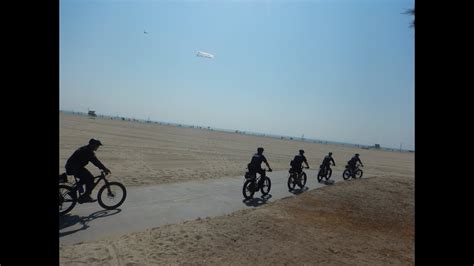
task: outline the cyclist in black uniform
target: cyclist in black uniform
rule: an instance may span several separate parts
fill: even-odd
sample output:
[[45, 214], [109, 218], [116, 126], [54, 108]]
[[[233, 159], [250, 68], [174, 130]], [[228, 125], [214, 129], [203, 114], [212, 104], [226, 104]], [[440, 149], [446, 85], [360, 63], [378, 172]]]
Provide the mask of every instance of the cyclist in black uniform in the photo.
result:
[[73, 175], [80, 180], [79, 183], [80, 185], [85, 184], [86, 188], [85, 193], [77, 200], [80, 202], [92, 202], [94, 201], [90, 196], [93, 185], [94, 177], [85, 167], [90, 161], [97, 167], [107, 173], [110, 173], [110, 170], [103, 165], [97, 158], [94, 152], [103, 144], [98, 140], [94, 139], [90, 139], [89, 144], [85, 146], [81, 147], [75, 151], [67, 161], [65, 166], [67, 175]]
[[256, 178], [256, 173], [258, 173], [262, 176], [261, 180], [262, 182], [265, 176], [265, 172], [261, 167], [261, 163], [264, 162], [268, 167], [268, 171], [271, 172], [272, 170], [267, 160], [263, 154], [264, 149], [261, 147], [259, 147], [256, 154], [254, 154], [248, 166], [249, 173], [252, 178]]
[[308, 169], [309, 167], [306, 157], [304, 155], [304, 150], [300, 149], [302, 150], [299, 150], [299, 154], [295, 156], [293, 160], [289, 163], [291, 167], [289, 172], [291, 173], [295, 172], [299, 174], [303, 173], [302, 172], [302, 165], [303, 161], [306, 165]]
[[335, 163], [334, 159], [332, 157], [332, 152], [329, 152], [327, 156], [325, 156], [321, 165], [320, 168], [327, 173], [327, 171], [329, 171], [331, 163], [331, 161], [333, 165], [336, 166]]
[[357, 162], [361, 164], [362, 167], [363, 165], [363, 164], [360, 159], [358, 153], [356, 153], [348, 162], [348, 164], [352, 172], [355, 170]]

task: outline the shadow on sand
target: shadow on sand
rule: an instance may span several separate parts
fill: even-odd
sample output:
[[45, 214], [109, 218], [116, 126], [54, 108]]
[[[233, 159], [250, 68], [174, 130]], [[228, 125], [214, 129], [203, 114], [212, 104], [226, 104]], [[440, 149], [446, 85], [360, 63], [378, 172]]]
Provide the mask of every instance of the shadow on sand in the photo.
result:
[[300, 189], [294, 189], [290, 191], [289, 192], [295, 195], [301, 194], [302, 193], [308, 190], [309, 188], [306, 186]]
[[59, 217], [59, 229], [60, 231], [66, 228], [77, 224], [81, 224], [82, 226], [81, 228], [69, 231], [63, 232], [59, 232], [59, 237], [61, 237], [75, 233], [79, 231], [87, 229], [89, 226], [87, 223], [95, 219], [117, 214], [117, 213], [121, 212], [121, 209], [115, 209], [113, 210], [104, 210], [98, 211], [93, 213], [88, 216], [84, 216], [72, 215], [69, 214]]
[[245, 199], [242, 200], [243, 203], [250, 207], [257, 207], [262, 205], [266, 203], [268, 199], [269, 199], [273, 196], [270, 194], [268, 194], [264, 196], [263, 195], [259, 198]]

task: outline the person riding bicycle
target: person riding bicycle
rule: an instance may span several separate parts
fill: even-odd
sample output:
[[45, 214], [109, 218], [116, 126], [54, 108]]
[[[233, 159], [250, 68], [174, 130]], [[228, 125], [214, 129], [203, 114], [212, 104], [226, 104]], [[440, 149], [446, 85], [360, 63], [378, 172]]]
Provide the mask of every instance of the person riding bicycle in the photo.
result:
[[325, 156], [321, 165], [320, 164], [320, 168], [324, 170], [327, 173], [329, 170], [332, 162], [333, 165], [336, 166], [335, 163], [335, 162], [332, 156], [332, 152], [329, 152], [327, 156]]
[[268, 171], [272, 172], [272, 170], [267, 160], [263, 154], [264, 149], [262, 147], [258, 147], [256, 155], [255, 153], [251, 159], [251, 161], [248, 165], [248, 167], [249, 173], [252, 178], [256, 178], [256, 173], [258, 173], [262, 176], [260, 180], [262, 183], [265, 176], [265, 172], [261, 167], [261, 163], [264, 162], [268, 167]]
[[298, 175], [302, 173], [302, 165], [303, 161], [306, 165], [308, 169], [309, 167], [309, 165], [305, 156], [304, 155], [305, 151], [301, 149], [300, 151], [299, 149], [299, 154], [295, 156], [293, 160], [290, 163], [291, 168], [290, 168], [289, 172], [292, 173], [296, 172]]
[[352, 172], [354, 172], [356, 167], [356, 164], [359, 163], [360, 163], [362, 167], [363, 165], [363, 164], [360, 159], [358, 153], [357, 153], [348, 161], [348, 165]]
[[107, 174], [112, 172], [102, 164], [97, 158], [94, 153], [102, 144], [100, 141], [93, 138], [89, 140], [89, 144], [85, 146], [81, 147], [74, 152], [67, 161], [65, 166], [67, 175], [72, 175], [80, 180], [79, 185], [85, 184], [86, 188], [85, 192], [78, 200], [79, 203], [86, 202], [93, 202], [94, 200], [90, 197], [91, 191], [93, 187], [94, 176], [84, 167], [90, 162], [100, 169], [107, 173]]

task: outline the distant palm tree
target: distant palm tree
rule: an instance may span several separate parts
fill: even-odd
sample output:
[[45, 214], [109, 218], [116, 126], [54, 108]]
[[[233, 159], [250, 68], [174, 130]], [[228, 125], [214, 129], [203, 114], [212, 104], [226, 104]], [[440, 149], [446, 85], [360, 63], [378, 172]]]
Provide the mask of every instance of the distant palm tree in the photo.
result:
[[414, 29], [415, 25], [415, 9], [413, 8], [414, 9], [409, 9], [405, 12], [403, 13], [406, 14], [411, 15], [413, 16], [413, 20], [410, 26], [411, 27], [413, 27]]

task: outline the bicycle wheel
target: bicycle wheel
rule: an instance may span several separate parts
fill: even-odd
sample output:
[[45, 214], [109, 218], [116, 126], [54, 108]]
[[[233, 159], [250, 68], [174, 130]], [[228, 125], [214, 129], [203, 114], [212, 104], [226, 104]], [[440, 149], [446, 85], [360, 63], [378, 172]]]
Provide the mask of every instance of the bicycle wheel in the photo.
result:
[[318, 173], [317, 178], [318, 182], [321, 182], [323, 177], [322, 173], [323, 175], [323, 169], [320, 169]]
[[361, 178], [363, 175], [363, 171], [360, 169], [358, 169], [355, 174], [355, 178]]
[[271, 186], [271, 179], [270, 181], [269, 177], [265, 177], [264, 181], [263, 182], [263, 186], [262, 184], [261, 191], [262, 195], [266, 195], [270, 192]]
[[245, 199], [252, 199], [255, 192], [254, 189], [254, 184], [253, 180], [246, 180], [244, 183], [242, 191], [243, 195]]
[[351, 176], [350, 170], [349, 169], [345, 169], [347, 170], [344, 170], [343, 174], [343, 178], [344, 180], [348, 180]]
[[110, 210], [114, 209], [118, 207], [123, 203], [125, 199], [127, 194], [126, 189], [124, 185], [118, 182], [108, 182], [108, 184], [104, 184], [100, 189], [98, 193], [98, 201], [99, 205], [105, 209]]
[[307, 176], [305, 172], [304, 171], [301, 175], [300, 180], [300, 182], [298, 182], [298, 185], [301, 189], [304, 188], [307, 181]]
[[63, 215], [68, 213], [69, 212], [73, 209], [77, 202], [77, 198], [75, 193], [73, 193], [72, 189], [73, 188], [67, 185], [59, 185], [59, 215]]
[[327, 181], [328, 179], [329, 181], [330, 176], [331, 178], [332, 173], [332, 169], [328, 169], [328, 172], [325, 177]]
[[293, 174], [290, 174], [288, 178], [288, 183], [287, 181], [289, 191], [295, 190], [294, 189], [296, 185], [296, 183], [295, 178]]

